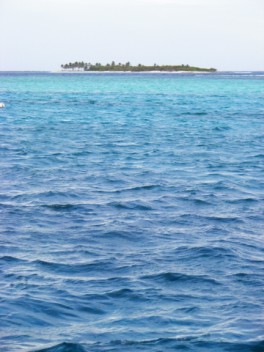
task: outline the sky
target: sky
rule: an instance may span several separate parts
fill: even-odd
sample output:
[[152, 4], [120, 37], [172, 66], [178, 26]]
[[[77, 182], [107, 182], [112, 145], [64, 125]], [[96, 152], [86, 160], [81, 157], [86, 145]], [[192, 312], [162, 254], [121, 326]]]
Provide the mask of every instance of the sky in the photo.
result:
[[195, 66], [239, 71], [264, 70], [264, 0], [0, 0], [0, 70], [58, 70], [61, 64], [78, 61], [107, 63], [114, 61], [123, 63], [129, 61], [133, 64], [187, 64]]

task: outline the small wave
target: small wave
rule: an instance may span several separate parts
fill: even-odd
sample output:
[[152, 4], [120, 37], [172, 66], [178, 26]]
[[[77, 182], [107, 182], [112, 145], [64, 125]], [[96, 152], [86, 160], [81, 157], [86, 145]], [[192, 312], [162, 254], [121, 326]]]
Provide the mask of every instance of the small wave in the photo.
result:
[[50, 347], [38, 350], [30, 351], [33, 352], [92, 352], [109, 351], [122, 352], [125, 350], [130, 352], [139, 351], [149, 352], [150, 351], [156, 352], [165, 351], [190, 351], [194, 352], [198, 351], [205, 352], [217, 351], [222, 352], [263, 352], [264, 348], [264, 341], [241, 342], [219, 341], [208, 340], [208, 336], [205, 335], [201, 337], [195, 336], [187, 336], [172, 338], [174, 337], [167, 337], [154, 339], [138, 340], [113, 340], [107, 343], [102, 343], [100, 342], [92, 344], [86, 344], [82, 345], [77, 343], [66, 343], [66, 342]]
[[106, 294], [108, 296], [106, 297], [113, 298], [122, 299], [122, 298], [126, 300], [130, 300], [134, 302], [137, 301], [145, 301], [149, 300], [145, 297], [144, 292], [143, 294], [136, 292], [133, 290], [126, 288], [122, 289], [120, 289], [112, 291]]
[[190, 221], [190, 218], [194, 219], [193, 220], [210, 222], [217, 223], [224, 223], [222, 224], [228, 223], [226, 224], [233, 223], [240, 223], [238, 224], [244, 223], [243, 219], [240, 218], [235, 216], [231, 217], [232, 216], [221, 216], [213, 215], [215, 216], [209, 215], [210, 216], [202, 215], [195, 215], [195, 214], [190, 216], [189, 214], [184, 214], [180, 216], [181, 219], [185, 221]]
[[257, 154], [252, 157], [257, 158], [263, 159], [264, 158], [264, 154]]
[[78, 308], [78, 312], [82, 312], [94, 315], [101, 315], [105, 314], [105, 311], [101, 309], [97, 308], [90, 307], [84, 306], [80, 306], [79, 304]]
[[55, 191], [49, 190], [51, 191], [46, 191], [38, 193], [33, 193], [32, 196], [36, 196], [41, 199], [46, 199], [58, 197], [65, 198], [75, 198], [79, 197], [75, 194], [70, 192], [56, 191]]
[[127, 192], [136, 192], [143, 191], [154, 190], [160, 187], [160, 185], [158, 184], [152, 184], [154, 185], [149, 185], [137, 186], [125, 188], [120, 188], [114, 189], [114, 188], [102, 191], [98, 190], [99, 193], [113, 193], [117, 194]]
[[263, 352], [264, 345], [264, 341], [244, 342], [244, 343], [224, 341], [225, 342], [213, 341], [208, 340], [209, 335], [200, 337], [196, 336], [186, 336], [173, 338], [171, 337], [154, 339], [150, 340], [134, 341], [114, 341], [109, 344], [108, 347], [112, 347], [116, 346], [121, 347], [118, 351], [123, 351], [124, 347], [130, 351], [134, 351], [140, 349], [144, 351], [153, 351], [157, 352], [160, 351], [164, 351], [187, 350], [194, 352], [198, 351], [207, 352], [215, 351], [242, 352]]
[[141, 232], [139, 230], [137, 233], [129, 231], [129, 230], [114, 230], [110, 231], [103, 232], [100, 234], [100, 238], [111, 241], [121, 240], [128, 241], [133, 241], [133, 242], [142, 240], [141, 236]]
[[23, 263], [27, 262], [27, 260], [19, 258], [18, 258], [11, 256], [4, 256], [0, 257], [0, 262], [3, 261], [1, 262], [16, 263]]
[[221, 131], [226, 131], [232, 129], [228, 126], [216, 126], [218, 127], [214, 127], [213, 130], [216, 131], [223, 132]]
[[254, 287], [258, 287], [256, 286], [262, 287], [263, 285], [263, 279], [261, 275], [249, 273], [245, 273], [241, 272], [242, 273], [238, 273], [228, 276], [231, 277], [233, 281], [236, 281], [250, 285], [251, 285]]
[[128, 202], [124, 203], [118, 202], [111, 202], [106, 205], [114, 207], [118, 209], [133, 210], [152, 210], [153, 208], [151, 206], [147, 205], [137, 202]]
[[99, 269], [101, 272], [105, 272], [112, 269], [114, 264], [113, 262], [111, 263], [108, 261], [102, 262], [104, 261], [97, 261], [89, 263], [77, 263], [79, 264], [71, 263], [63, 263], [51, 262], [40, 260], [36, 260], [31, 263], [36, 265], [37, 266], [41, 267], [42, 270], [46, 270], [51, 272], [54, 274], [64, 275], [68, 276], [75, 275], [77, 274], [81, 276], [86, 275], [93, 273], [96, 273]]
[[73, 204], [46, 204], [48, 205], [43, 205], [41, 206], [47, 208], [57, 211], [66, 210], [70, 210], [74, 208], [76, 206]]
[[127, 189], [132, 191], [145, 190], [152, 190], [159, 186], [160, 185], [156, 185], [155, 184], [151, 185], [147, 185], [134, 187], [130, 189]]
[[[212, 205], [212, 203], [208, 201], [201, 199], [193, 199], [194, 203], [197, 205], [201, 205], [201, 206], [205, 205], [206, 206], [208, 205]], [[185, 198], [185, 200], [189, 200], [189, 198]]]
[[208, 276], [198, 275], [194, 275], [178, 273], [170, 272], [161, 272], [163, 273], [148, 275], [142, 276], [141, 279], [148, 280], [148, 279], [163, 282], [165, 282], [170, 283], [168, 282], [177, 283], [186, 283], [184, 282], [191, 283], [197, 283], [220, 284], [220, 283], [212, 278], [206, 277]]
[[243, 220], [238, 217], [220, 216], [209, 216], [204, 218], [208, 220], [209, 221], [219, 222], [226, 223], [240, 223], [240, 224], [244, 222]]
[[108, 293], [108, 296], [113, 297], [122, 297], [127, 296], [133, 294], [133, 290], [129, 289], [118, 289], [120, 290], [115, 290]]
[[77, 343], [67, 343], [65, 342], [58, 345], [51, 347], [46, 348], [39, 350], [35, 350], [31, 352], [87, 352], [87, 350], [81, 345]]
[[185, 246], [177, 249], [177, 254], [185, 256], [189, 259], [190, 257], [193, 258], [221, 258], [232, 257], [235, 255], [231, 249], [220, 247], [212, 246], [214, 247], [185, 247]]
[[62, 204], [57, 203], [53, 204], [46, 204], [38, 205], [41, 207], [54, 212], [69, 212], [76, 211], [76, 212], [80, 211], [81, 212], [85, 212], [86, 214], [95, 212], [94, 211], [94, 209], [92, 209], [90, 204], [80, 203], [81, 204], [75, 203], [68, 203]]
[[184, 112], [186, 113], [182, 113], [182, 115], [189, 116], [205, 116], [209, 113], [205, 112], [195, 112], [197, 113], [193, 112]]
[[248, 198], [243, 198], [232, 200], [226, 200], [227, 203], [232, 204], [244, 204], [253, 203], [257, 203], [258, 201], [257, 199], [250, 197], [246, 197]]

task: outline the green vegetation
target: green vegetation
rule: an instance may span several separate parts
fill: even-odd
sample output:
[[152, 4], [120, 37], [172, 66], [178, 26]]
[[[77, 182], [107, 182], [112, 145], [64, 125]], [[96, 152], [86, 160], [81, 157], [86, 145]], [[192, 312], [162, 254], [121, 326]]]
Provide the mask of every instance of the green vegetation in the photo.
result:
[[116, 72], [120, 71], [135, 72], [160, 71], [168, 71], [172, 72], [181, 71], [193, 71], [212, 72], [216, 72], [216, 68], [203, 68], [186, 65], [159, 65], [155, 64], [150, 66], [139, 64], [134, 66], [129, 62], [124, 64], [120, 63], [115, 63], [115, 61], [105, 64], [97, 63], [93, 64], [87, 63], [83, 62], [78, 62], [61, 65], [62, 70], [76, 71], [80, 70], [81, 71], [111, 71]]

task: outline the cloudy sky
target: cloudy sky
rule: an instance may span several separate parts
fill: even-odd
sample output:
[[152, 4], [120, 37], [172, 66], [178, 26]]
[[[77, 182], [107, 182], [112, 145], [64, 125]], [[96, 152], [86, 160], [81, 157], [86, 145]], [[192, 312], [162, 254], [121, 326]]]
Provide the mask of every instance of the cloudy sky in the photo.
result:
[[264, 70], [264, 0], [0, 0], [0, 41], [1, 45], [0, 70], [57, 70], [61, 63], [72, 61], [108, 62], [112, 61], [151, 64], [186, 64], [205, 67], [215, 67], [220, 70]]

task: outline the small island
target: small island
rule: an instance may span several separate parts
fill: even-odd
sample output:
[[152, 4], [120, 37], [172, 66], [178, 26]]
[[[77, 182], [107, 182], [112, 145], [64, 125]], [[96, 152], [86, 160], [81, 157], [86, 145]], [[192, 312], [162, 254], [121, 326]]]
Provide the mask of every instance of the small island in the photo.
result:
[[86, 63], [82, 61], [83, 62], [78, 62], [63, 64], [61, 66], [61, 70], [64, 72], [96, 72], [105, 72], [103, 71], [112, 72], [214, 72], [218, 71], [214, 68], [203, 68], [186, 65], [159, 65], [155, 64], [151, 65], [147, 65], [139, 64], [135, 66], [128, 62], [124, 64], [113, 61], [111, 63], [103, 64], [98, 62], [94, 64], [90, 63]]

